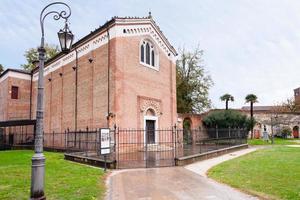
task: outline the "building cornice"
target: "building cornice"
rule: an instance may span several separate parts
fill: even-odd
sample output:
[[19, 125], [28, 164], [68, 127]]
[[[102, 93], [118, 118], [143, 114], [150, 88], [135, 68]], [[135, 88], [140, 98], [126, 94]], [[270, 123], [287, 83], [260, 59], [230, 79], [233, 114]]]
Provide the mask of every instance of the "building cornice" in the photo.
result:
[[4, 71], [0, 76], [0, 83], [4, 81], [5, 80], [10, 77], [15, 78], [26, 80], [31, 80], [31, 73], [29, 72], [24, 71], [15, 69], [8, 69]]
[[[74, 44], [72, 50], [67, 54], [60, 53], [47, 61], [45, 64], [44, 74], [45, 76], [49, 73], [54, 71], [63, 66], [75, 60], [76, 49], [78, 53], [78, 58], [88, 53], [93, 50], [98, 48], [108, 43], [108, 36], [107, 31], [109, 31], [110, 40], [111, 39], [119, 37], [144, 36], [142, 35], [149, 36], [155, 41], [157, 45], [168, 58], [174, 63], [176, 62], [176, 58], [177, 54], [176, 50], [170, 44], [166, 38], [162, 33], [152, 18], [120, 18], [116, 17], [107, 22], [102, 26], [97, 29], [81, 39]], [[33, 80], [37, 80], [37, 76], [38, 68], [33, 69], [34, 75]]]

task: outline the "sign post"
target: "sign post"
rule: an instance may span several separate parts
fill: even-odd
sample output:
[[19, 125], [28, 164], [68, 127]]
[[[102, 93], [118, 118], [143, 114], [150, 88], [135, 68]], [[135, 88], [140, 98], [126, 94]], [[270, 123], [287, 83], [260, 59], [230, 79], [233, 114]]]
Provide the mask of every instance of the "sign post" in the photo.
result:
[[100, 130], [100, 154], [103, 155], [104, 155], [104, 164], [105, 166], [104, 171], [106, 171], [107, 167], [107, 154], [110, 154], [111, 149], [110, 146], [110, 139], [111, 141], [110, 134], [110, 129], [108, 128], [103, 128], [101, 129]]

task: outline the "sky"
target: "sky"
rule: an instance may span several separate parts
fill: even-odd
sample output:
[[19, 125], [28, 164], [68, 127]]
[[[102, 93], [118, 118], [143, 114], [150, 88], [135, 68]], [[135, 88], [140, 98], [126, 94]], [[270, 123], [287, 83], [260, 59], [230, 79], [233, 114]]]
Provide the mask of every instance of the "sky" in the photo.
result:
[[[176, 0], [80, 0], [65, 0], [73, 10], [70, 19], [70, 28], [75, 35], [75, 42], [114, 16], [147, 16], [150, 10], [154, 19], [170, 42], [176, 49], [184, 47], [191, 50], [198, 46], [204, 50], [204, 61], [205, 69], [211, 76], [214, 82], [209, 95], [215, 108], [223, 108], [225, 103], [220, 101], [220, 96], [226, 93], [232, 94], [236, 100], [228, 105], [233, 108], [239, 108], [246, 105], [244, 99], [247, 94], [252, 93], [257, 94], [259, 102], [257, 105], [273, 105], [293, 96], [293, 89], [300, 87], [300, 0], [193, 0], [180, 1]], [[54, 1], [42, 0], [0, 0], [0, 63], [7, 68], [20, 68], [21, 64], [25, 63], [24, 52], [28, 49], [39, 45], [41, 32], [39, 22], [39, 15], [44, 6]], [[57, 33], [62, 26], [62, 22], [56, 22], [49, 16], [45, 23], [46, 42], [50, 44], [58, 44]]]

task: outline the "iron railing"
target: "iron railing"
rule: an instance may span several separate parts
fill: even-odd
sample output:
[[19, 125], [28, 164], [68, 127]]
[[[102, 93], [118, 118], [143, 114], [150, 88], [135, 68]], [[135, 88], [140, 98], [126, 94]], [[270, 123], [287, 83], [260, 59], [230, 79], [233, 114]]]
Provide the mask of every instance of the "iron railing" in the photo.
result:
[[[248, 130], [236, 128], [220, 129], [199, 129], [185, 130], [174, 127], [166, 129], [153, 130], [135, 129], [124, 129], [115, 127], [114, 129], [110, 130], [111, 152], [107, 159], [111, 161], [117, 161], [117, 168], [123, 168], [152, 167], [171, 166], [175, 165], [175, 158], [209, 152], [234, 146], [247, 143]], [[86, 157], [100, 159], [105, 159], [100, 153], [101, 146], [100, 137], [100, 129], [92, 129], [86, 128], [85, 130], [73, 131], [67, 130], [62, 133], [54, 132], [48, 133], [44, 133], [44, 148], [47, 150], [57, 150], [76, 155]], [[4, 133], [0, 134], [0, 144], [19, 146], [33, 147], [34, 143], [34, 129], [24, 128], [11, 128]], [[152, 138], [146, 137], [150, 134]]]

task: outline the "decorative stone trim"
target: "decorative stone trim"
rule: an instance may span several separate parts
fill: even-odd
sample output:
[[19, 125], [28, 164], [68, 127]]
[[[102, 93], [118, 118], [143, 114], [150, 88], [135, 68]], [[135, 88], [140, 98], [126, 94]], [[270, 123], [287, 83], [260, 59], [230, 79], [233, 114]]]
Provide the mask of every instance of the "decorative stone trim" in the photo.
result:
[[31, 80], [31, 75], [27, 74], [21, 73], [10, 71], [8, 72], [3, 76], [0, 78], [0, 83], [7, 79], [9, 77], [10, 77], [26, 80]]
[[[128, 21], [124, 22], [120, 21], [116, 21], [114, 25], [109, 29], [110, 38], [112, 39], [118, 37], [129, 37], [133, 36], [146, 35], [150, 37], [157, 45], [168, 58], [174, 63], [176, 62], [176, 55], [174, 55], [168, 45], [165, 41], [160, 35], [159, 30], [157, 30], [156, 26], [153, 21], [148, 19], [143, 21]], [[103, 32], [103, 33], [97, 36], [93, 39], [87, 42], [82, 45], [77, 49], [78, 53], [78, 58], [108, 43], [108, 37], [107, 32]], [[44, 76], [73, 61], [76, 59], [76, 54], [75, 49], [69, 53], [56, 61], [45, 68]], [[36, 81], [38, 78], [38, 70], [33, 76], [33, 81]]]
[[161, 102], [159, 100], [149, 99], [141, 97], [140, 98], [140, 109], [144, 116], [145, 115], [146, 115], [147, 110], [149, 109], [153, 109], [155, 113], [155, 116], [160, 116], [161, 114]]

